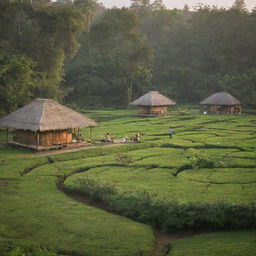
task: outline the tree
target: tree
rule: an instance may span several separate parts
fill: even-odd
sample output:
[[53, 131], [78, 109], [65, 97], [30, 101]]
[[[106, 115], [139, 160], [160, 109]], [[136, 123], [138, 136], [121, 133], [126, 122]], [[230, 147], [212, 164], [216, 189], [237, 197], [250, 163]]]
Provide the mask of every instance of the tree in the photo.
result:
[[[4, 0], [0, 2], [0, 31], [1, 35], [0, 44], [0, 56], [3, 62], [14, 63], [7, 61], [6, 56], [19, 56], [31, 61], [35, 64], [30, 66], [33, 71], [35, 76], [36, 84], [28, 94], [31, 97], [44, 97], [57, 99], [61, 99], [65, 93], [60, 84], [63, 78], [64, 71], [63, 66], [65, 59], [74, 55], [77, 51], [79, 47], [78, 37], [84, 28], [84, 14], [72, 5], [60, 3], [49, 3], [49, 1], [40, 0], [34, 1], [25, 0], [23, 1], [14, 1]], [[28, 66], [27, 62], [23, 60], [24, 64]], [[13, 80], [12, 83], [17, 82], [19, 80]], [[18, 62], [21, 63], [21, 58]], [[20, 70], [16, 68], [17, 72]]]
[[165, 5], [163, 4], [163, 0], [154, 0], [152, 4], [151, 5], [153, 10], [160, 10], [165, 8]]
[[1, 56], [0, 59], [0, 110], [1, 110], [8, 114], [9, 113], [30, 100], [31, 92], [32, 87], [33, 89], [34, 83], [34, 79], [35, 73], [33, 70], [34, 64], [32, 60], [27, 58], [23, 56], [18, 56], [12, 55], [14, 56]]
[[246, 7], [245, 1], [243, 0], [235, 0], [234, 5], [233, 3], [232, 9], [236, 9], [236, 10], [248, 12], [247, 8]]
[[127, 9], [115, 9], [109, 10], [104, 13], [103, 17], [93, 24], [89, 33], [85, 33], [83, 38], [82, 46], [76, 58], [68, 65], [67, 74], [67, 81], [69, 85], [75, 85], [73, 93], [67, 98], [70, 100], [82, 101], [89, 105], [93, 102], [105, 106], [127, 106], [131, 99], [138, 96], [145, 88], [149, 86], [151, 78], [151, 66], [153, 55], [152, 49], [146, 43], [146, 39], [139, 31], [139, 24], [136, 15]]

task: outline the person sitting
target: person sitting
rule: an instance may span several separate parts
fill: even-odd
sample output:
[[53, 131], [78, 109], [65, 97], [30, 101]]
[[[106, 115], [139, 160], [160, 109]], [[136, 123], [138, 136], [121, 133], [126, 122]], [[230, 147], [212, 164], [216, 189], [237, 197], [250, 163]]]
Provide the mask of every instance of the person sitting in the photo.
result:
[[121, 139], [121, 143], [126, 143], [128, 141], [128, 137], [126, 136]]
[[113, 141], [110, 134], [108, 132], [105, 137], [105, 142], [109, 143], [113, 142]]
[[138, 131], [136, 134], [135, 132], [135, 136], [133, 138], [134, 142], [139, 143], [141, 141], [140, 134]]

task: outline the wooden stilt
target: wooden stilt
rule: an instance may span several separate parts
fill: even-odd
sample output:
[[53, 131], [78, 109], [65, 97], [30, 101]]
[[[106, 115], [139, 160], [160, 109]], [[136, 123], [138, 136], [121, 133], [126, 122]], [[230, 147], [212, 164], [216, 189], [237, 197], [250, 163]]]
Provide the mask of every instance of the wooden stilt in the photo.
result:
[[10, 129], [6, 128], [6, 144], [8, 144], [9, 140], [9, 130]]
[[36, 146], [38, 150], [39, 147], [39, 132], [37, 130], [36, 135], [36, 143], [37, 145]]
[[89, 127], [89, 136], [91, 142], [92, 140], [92, 127]]

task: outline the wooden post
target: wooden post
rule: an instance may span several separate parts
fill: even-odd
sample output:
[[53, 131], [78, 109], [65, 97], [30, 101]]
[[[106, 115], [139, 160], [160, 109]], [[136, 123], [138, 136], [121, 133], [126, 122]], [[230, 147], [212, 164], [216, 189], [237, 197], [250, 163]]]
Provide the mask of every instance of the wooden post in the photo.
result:
[[36, 147], [38, 150], [39, 146], [39, 132], [37, 130], [36, 135]]
[[9, 132], [7, 127], [6, 129], [6, 144], [8, 144], [9, 140]]
[[89, 130], [89, 136], [91, 143], [92, 141], [92, 127], [90, 125]]

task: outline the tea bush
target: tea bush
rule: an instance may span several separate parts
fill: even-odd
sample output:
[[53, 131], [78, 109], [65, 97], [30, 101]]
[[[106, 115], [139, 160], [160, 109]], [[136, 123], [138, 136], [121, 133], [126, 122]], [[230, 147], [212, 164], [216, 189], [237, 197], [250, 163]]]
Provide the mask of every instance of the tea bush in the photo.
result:
[[57, 256], [61, 255], [54, 252], [51, 250], [49, 250], [38, 245], [19, 246], [16, 246], [12, 243], [10, 243], [6, 242], [5, 244], [1, 244], [0, 247], [0, 255], [3, 256]]
[[76, 179], [81, 184], [71, 192], [88, 196], [94, 200], [103, 202], [108, 204], [111, 211], [113, 211], [121, 215], [128, 217], [140, 222], [145, 223], [164, 231], [182, 230], [191, 229], [197, 230], [200, 229], [206, 229], [219, 230], [225, 228], [231, 229], [238, 228], [249, 228], [256, 227], [256, 220], [255, 216], [256, 208], [256, 203], [248, 205], [234, 205], [227, 202], [203, 203], [194, 202], [183, 204], [173, 200], [169, 200], [166, 198], [159, 198], [156, 193], [152, 193], [142, 190], [138, 190], [132, 193], [119, 193], [113, 184], [106, 183], [87, 178], [85, 179]]
[[190, 159], [192, 168], [194, 169], [205, 168], [219, 168], [223, 165], [222, 164], [221, 162], [214, 159], [210, 157], [203, 154], [195, 153]]

